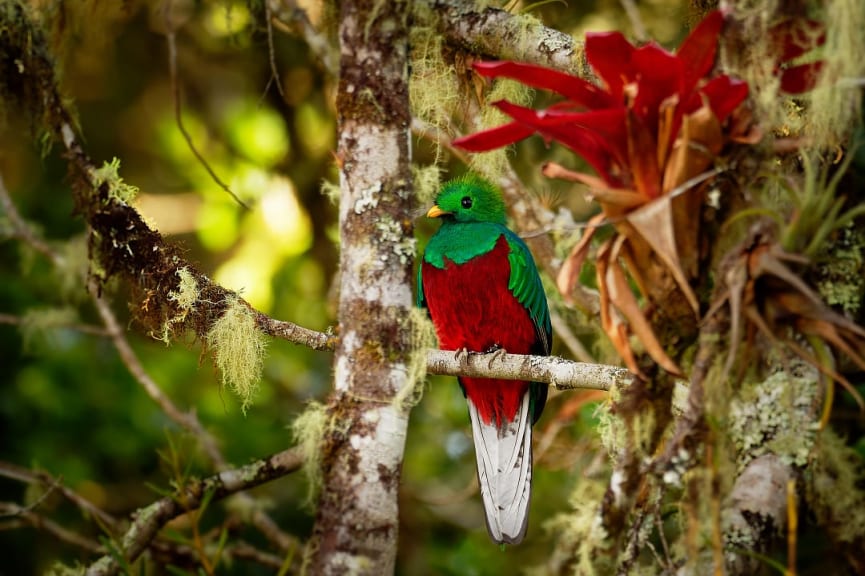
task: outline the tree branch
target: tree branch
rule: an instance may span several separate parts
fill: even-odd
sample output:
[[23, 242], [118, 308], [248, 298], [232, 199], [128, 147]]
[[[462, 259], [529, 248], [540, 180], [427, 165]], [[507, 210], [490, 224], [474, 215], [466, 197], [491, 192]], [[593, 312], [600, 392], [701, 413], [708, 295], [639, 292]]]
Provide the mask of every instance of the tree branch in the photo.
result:
[[590, 389], [609, 391], [612, 386], [623, 386], [629, 384], [633, 377], [627, 369], [608, 365], [577, 362], [558, 357], [522, 355], [501, 353], [478, 354], [472, 353], [457, 355], [453, 351], [429, 350], [427, 369], [430, 374], [533, 381], [547, 383], [559, 390]]
[[[192, 480], [171, 495], [163, 498], [132, 514], [135, 519], [122, 537], [118, 548], [127, 561], [132, 562], [141, 554], [166, 523], [175, 518], [198, 508], [205, 499], [209, 502], [217, 501], [236, 493], [250, 489], [265, 483], [282, 477], [299, 469], [303, 461], [302, 452], [297, 448], [292, 448], [234, 470], [227, 470], [202, 480]], [[113, 556], [107, 554], [89, 566], [86, 572], [87, 576], [101, 576], [117, 574], [121, 567]]]
[[520, 18], [498, 8], [479, 9], [477, 3], [458, 0], [428, 0], [428, 7], [439, 16], [437, 22], [439, 29], [449, 42], [468, 51], [504, 60], [516, 60], [545, 66], [566, 72], [584, 75], [591, 75], [586, 62], [582, 43], [575, 40], [569, 35], [524, 18]]

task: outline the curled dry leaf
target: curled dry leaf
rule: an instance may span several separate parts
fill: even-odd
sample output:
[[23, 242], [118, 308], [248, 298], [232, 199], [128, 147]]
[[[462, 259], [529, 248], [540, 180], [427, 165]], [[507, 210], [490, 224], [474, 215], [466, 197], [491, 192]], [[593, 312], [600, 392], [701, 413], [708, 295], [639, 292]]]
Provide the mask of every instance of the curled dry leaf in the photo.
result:
[[707, 317], [711, 316], [723, 305], [729, 305], [731, 316], [730, 353], [725, 364], [725, 373], [731, 370], [741, 342], [743, 321], [747, 326], [750, 340], [755, 330], [771, 341], [785, 344], [804, 360], [812, 364], [822, 373], [843, 386], [865, 411], [865, 402], [848, 380], [836, 371], [834, 365], [820, 360], [820, 355], [811, 354], [791, 337], [785, 334], [784, 327], [790, 327], [810, 341], [815, 337], [820, 341], [827, 342], [846, 355], [865, 371], [865, 329], [828, 307], [816, 292], [787, 264], [803, 264], [808, 262], [800, 256], [785, 252], [779, 245], [758, 233], [730, 264], [724, 275], [726, 287], [721, 297], [709, 310]]

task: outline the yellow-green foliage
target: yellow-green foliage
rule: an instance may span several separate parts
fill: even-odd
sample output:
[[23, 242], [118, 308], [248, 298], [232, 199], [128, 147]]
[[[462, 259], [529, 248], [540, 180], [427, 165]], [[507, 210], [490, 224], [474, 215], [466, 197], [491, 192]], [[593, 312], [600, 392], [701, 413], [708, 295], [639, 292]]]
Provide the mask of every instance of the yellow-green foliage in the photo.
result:
[[405, 321], [409, 323], [411, 334], [411, 351], [408, 368], [407, 381], [397, 394], [394, 400], [396, 405], [401, 408], [407, 410], [419, 402], [423, 394], [427, 363], [427, 350], [436, 346], [437, 341], [434, 327], [425, 310], [418, 308], [412, 308], [408, 317]]
[[818, 435], [814, 459], [807, 478], [808, 482], [806, 493], [810, 508], [817, 517], [819, 524], [827, 529], [833, 540], [849, 544], [865, 540], [865, 466], [860, 455], [829, 429], [825, 429]]
[[440, 173], [439, 169], [436, 165], [422, 166], [412, 165], [413, 181], [414, 190], [420, 206], [424, 207], [432, 204], [432, 202], [440, 187]]
[[831, 0], [824, 3], [824, 14], [826, 30], [826, 42], [822, 50], [821, 58], [824, 62], [824, 71], [817, 86], [811, 94], [808, 133], [814, 145], [820, 147], [833, 147], [843, 143], [845, 137], [861, 118], [861, 88], [854, 83], [865, 75], [865, 11], [861, 0]]
[[105, 162], [102, 167], [91, 171], [91, 178], [93, 179], [94, 187], [98, 188], [105, 184], [108, 188], [108, 193], [109, 197], [121, 203], [128, 204], [132, 202], [138, 193], [138, 188], [128, 184], [123, 181], [119, 174], [120, 160], [116, 157], [110, 162]]
[[322, 479], [321, 463], [323, 438], [330, 424], [330, 419], [326, 406], [312, 400], [307, 406], [305, 411], [296, 418], [291, 427], [295, 442], [300, 446], [304, 456], [303, 461], [303, 469], [308, 481], [308, 503], [312, 503], [321, 485]]
[[246, 412], [260, 380], [267, 341], [263, 333], [258, 330], [252, 310], [238, 298], [234, 298], [228, 305], [222, 316], [214, 322], [206, 336], [206, 344], [212, 351], [216, 364], [222, 375], [222, 384], [228, 386], [242, 399], [242, 411]]

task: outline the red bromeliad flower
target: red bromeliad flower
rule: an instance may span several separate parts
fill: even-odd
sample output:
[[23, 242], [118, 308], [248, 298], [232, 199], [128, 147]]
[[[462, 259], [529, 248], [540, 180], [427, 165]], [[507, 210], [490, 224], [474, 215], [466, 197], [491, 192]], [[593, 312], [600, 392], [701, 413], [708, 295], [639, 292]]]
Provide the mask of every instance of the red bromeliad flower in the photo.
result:
[[[493, 104], [513, 119], [510, 123], [455, 140], [454, 145], [477, 152], [503, 147], [538, 132], [546, 141], [558, 141], [578, 154], [596, 171], [597, 176], [574, 172], [553, 164], [545, 167], [545, 174], [585, 183], [604, 211], [590, 222], [597, 225], [608, 218], [618, 232], [600, 248], [596, 257], [602, 325], [631, 370], [640, 373], [628, 340], [633, 331], [656, 362], [672, 373], [681, 372], [661, 346], [628, 284], [629, 275], [647, 300], [670, 304], [669, 293], [659, 294], [658, 286], [671, 286], [662, 277], [670, 274], [686, 305], [696, 316], [699, 306], [689, 280], [697, 274], [700, 194], [680, 191], [692, 179], [704, 173], [731, 137], [722, 127], [748, 95], [748, 84], [727, 75], [712, 75], [724, 15], [718, 10], [705, 17], [674, 54], [652, 43], [641, 47], [632, 46], [620, 32], [590, 33], [585, 40], [586, 59], [601, 81], [600, 87], [578, 77], [534, 65], [512, 62], [475, 63], [475, 70], [482, 76], [511, 78], [532, 87], [550, 90], [564, 96], [565, 100], [541, 111], [502, 101]], [[559, 288], [566, 298], [572, 293], [596, 227], [590, 226], [567, 260], [559, 278]]]
[[[755, 132], [747, 133], [749, 115], [739, 107], [748, 96], [748, 84], [724, 74], [712, 74], [724, 18], [722, 11], [710, 12], [673, 54], [652, 43], [636, 48], [619, 32], [591, 33], [586, 36], [585, 49], [588, 62], [602, 83], [598, 85], [568, 74], [538, 66], [515, 62], [478, 62], [473, 67], [480, 76], [511, 78], [534, 88], [551, 90], [566, 99], [541, 111], [502, 101], [493, 104], [514, 120], [510, 123], [454, 140], [453, 145], [478, 153], [509, 145], [537, 133], [547, 141], [558, 141], [584, 158], [598, 176], [575, 172], [550, 163], [543, 168], [546, 175], [585, 183], [602, 208], [563, 265], [557, 287], [567, 299], [575, 288], [597, 226], [607, 220], [617, 232], [598, 249], [595, 262], [599, 290], [601, 324], [632, 372], [640, 373], [629, 340], [633, 332], [653, 359], [672, 374], [682, 372], [660, 344], [630, 285], [629, 276], [646, 301], [674, 309], [669, 318], [699, 313], [699, 304], [690, 282], [697, 277], [700, 257], [699, 222], [706, 186], [700, 184], [716, 173], [709, 169], [729, 141], [755, 142]], [[822, 63], [786, 65], [823, 41], [818, 23], [790, 19], [770, 28], [770, 42], [778, 48], [775, 70], [783, 92], [800, 93], [812, 88]]]
[[[631, 45], [620, 32], [590, 33], [586, 36], [585, 49], [588, 62], [603, 83], [600, 87], [578, 77], [538, 66], [514, 62], [478, 62], [473, 67], [482, 76], [511, 78], [534, 88], [547, 89], [562, 95], [567, 99], [545, 110], [533, 110], [503, 100], [493, 104], [515, 120], [508, 124], [457, 139], [453, 144], [469, 151], [485, 151], [508, 145], [536, 133], [548, 140], [558, 141], [583, 157], [611, 189], [629, 190], [646, 199], [657, 198], [670, 188], [665, 172], [676, 140], [686, 119], [708, 106], [718, 123], [722, 124], [748, 95], [748, 84], [725, 75], [706, 78], [714, 65], [718, 39], [723, 23], [723, 13], [715, 11], [705, 18], [683, 43], [675, 55], [652, 43], [638, 48]], [[597, 182], [593, 179], [588, 182], [593, 187]]]

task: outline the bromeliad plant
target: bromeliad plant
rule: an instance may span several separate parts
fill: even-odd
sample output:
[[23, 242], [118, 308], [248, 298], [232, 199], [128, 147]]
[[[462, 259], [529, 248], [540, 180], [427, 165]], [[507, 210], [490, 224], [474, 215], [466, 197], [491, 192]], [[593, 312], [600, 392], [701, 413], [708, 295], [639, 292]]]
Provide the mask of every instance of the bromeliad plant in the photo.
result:
[[455, 140], [453, 144], [470, 151], [486, 151], [514, 143], [536, 133], [548, 141], [557, 141], [583, 157], [598, 175], [575, 172], [553, 164], [545, 165], [545, 174], [586, 184], [602, 209], [569, 256], [558, 279], [559, 289], [566, 298], [574, 289], [597, 226], [608, 221], [616, 231], [599, 249], [596, 264], [602, 326], [632, 372], [640, 374], [629, 340], [631, 331], [639, 337], [651, 357], [670, 373], [678, 374], [682, 371], [663, 349], [628, 282], [632, 279], [647, 302], [657, 302], [677, 293], [696, 317], [700, 306], [690, 282], [698, 273], [699, 213], [706, 187], [699, 186], [718, 171], [709, 169], [729, 142], [749, 140], [747, 115], [736, 112], [749, 93], [747, 84], [724, 74], [712, 74], [724, 16], [719, 10], [709, 14], [673, 54], [652, 43], [636, 48], [617, 32], [587, 34], [585, 43], [586, 59], [602, 83], [597, 85], [577, 77], [538, 66], [514, 62], [476, 62], [475, 69], [481, 76], [511, 78], [532, 87], [549, 90], [564, 96], [565, 100], [541, 111], [502, 101], [493, 104], [514, 120], [510, 123]]

